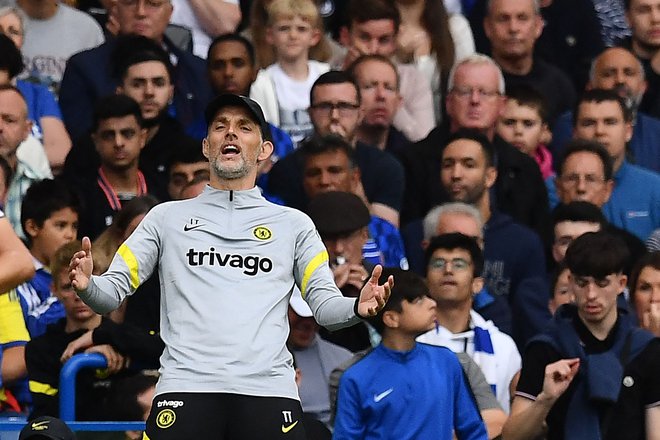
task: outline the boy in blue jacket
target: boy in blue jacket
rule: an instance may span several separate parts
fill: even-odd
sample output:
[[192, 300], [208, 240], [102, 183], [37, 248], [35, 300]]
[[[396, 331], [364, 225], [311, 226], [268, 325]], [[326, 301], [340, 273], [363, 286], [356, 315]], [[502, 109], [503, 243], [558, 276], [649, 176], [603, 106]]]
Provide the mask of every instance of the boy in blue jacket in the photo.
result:
[[[393, 269], [386, 275], [394, 274], [397, 281], [384, 308], [368, 322], [382, 335], [382, 342], [370, 353], [346, 371], [341, 379], [338, 396], [338, 405], [333, 439], [395, 439], [400, 440], [451, 439], [454, 432], [459, 439], [487, 439], [487, 433], [472, 396], [466, 384], [459, 362], [453, 353], [445, 348], [416, 343], [415, 338], [435, 326], [435, 303], [429, 296], [428, 288], [420, 277], [412, 273]], [[451, 260], [447, 264], [472, 264], [472, 262]]]

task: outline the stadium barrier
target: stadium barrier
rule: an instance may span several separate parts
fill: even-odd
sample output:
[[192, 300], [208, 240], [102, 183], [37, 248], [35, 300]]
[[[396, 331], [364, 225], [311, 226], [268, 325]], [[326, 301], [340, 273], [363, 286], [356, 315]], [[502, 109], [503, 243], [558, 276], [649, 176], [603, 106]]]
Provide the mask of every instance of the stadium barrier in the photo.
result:
[[[72, 356], [70, 360], [65, 363], [60, 373], [59, 398], [60, 413], [59, 418], [66, 422], [69, 427], [74, 431], [106, 432], [113, 431], [126, 431], [130, 430], [141, 431], [145, 429], [145, 422], [123, 422], [119, 421], [97, 422], [84, 422], [76, 421], [75, 416], [76, 394], [75, 396], [76, 379], [78, 372], [83, 369], [90, 368], [104, 368], [108, 366], [105, 357], [98, 353], [91, 353], [89, 354], [79, 354]], [[0, 420], [0, 432], [12, 432], [20, 431], [26, 423], [24, 419], [16, 417], [17, 418], [9, 418]]]

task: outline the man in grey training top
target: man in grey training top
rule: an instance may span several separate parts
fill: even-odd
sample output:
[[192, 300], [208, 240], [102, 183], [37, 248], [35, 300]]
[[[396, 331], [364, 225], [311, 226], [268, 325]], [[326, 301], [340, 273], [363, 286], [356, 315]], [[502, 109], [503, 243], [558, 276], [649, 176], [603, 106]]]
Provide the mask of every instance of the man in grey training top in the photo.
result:
[[287, 307], [294, 284], [298, 286], [319, 323], [331, 329], [355, 324], [362, 317], [375, 315], [386, 303], [393, 281], [392, 277], [383, 285], [377, 285], [382, 268], [376, 267], [358, 299], [344, 298], [334, 283], [325, 248], [310, 219], [300, 211], [268, 203], [255, 185], [258, 163], [268, 159], [273, 150], [262, 111], [254, 101], [238, 95], [221, 95], [209, 104], [205, 114], [209, 132], [202, 145], [204, 154], [210, 161], [211, 183], [198, 198], [158, 205], [145, 218], [118, 251], [108, 271], [103, 276], [92, 276], [93, 265], [90, 241], [83, 238], [83, 249], [72, 258], [70, 269], [72, 284], [82, 299], [101, 314], [114, 309], [157, 269], [161, 280], [161, 336], [166, 345], [161, 361], [161, 373], [146, 430], [147, 439], [158, 440], [191, 438], [238, 439], [305, 439], [291, 356], [284, 345], [288, 334]]

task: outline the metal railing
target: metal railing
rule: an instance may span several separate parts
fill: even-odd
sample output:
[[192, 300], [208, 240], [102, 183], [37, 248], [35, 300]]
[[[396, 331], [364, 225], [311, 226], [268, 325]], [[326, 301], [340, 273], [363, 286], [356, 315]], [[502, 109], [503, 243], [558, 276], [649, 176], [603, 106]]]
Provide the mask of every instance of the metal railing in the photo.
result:
[[[60, 411], [59, 418], [66, 422], [69, 427], [75, 431], [93, 431], [97, 432], [108, 431], [123, 431], [132, 430], [141, 431], [145, 429], [145, 422], [124, 422], [118, 421], [100, 422], [82, 422], [76, 421], [75, 415], [76, 397], [76, 378], [79, 371], [88, 368], [107, 368], [107, 363], [105, 357], [97, 352], [90, 354], [78, 354], [73, 356], [65, 363], [60, 372], [59, 395], [59, 403]], [[0, 431], [20, 431], [26, 423], [24, 420], [16, 419], [18, 420], [7, 419], [9, 420], [0, 420]]]

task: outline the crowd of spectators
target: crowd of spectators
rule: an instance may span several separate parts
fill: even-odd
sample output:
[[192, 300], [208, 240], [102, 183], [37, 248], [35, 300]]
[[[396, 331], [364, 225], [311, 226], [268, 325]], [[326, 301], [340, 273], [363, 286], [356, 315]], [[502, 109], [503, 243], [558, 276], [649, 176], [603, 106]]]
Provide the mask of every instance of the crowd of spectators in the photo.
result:
[[[559, 439], [580, 425], [578, 438], [660, 438], [660, 344], [660, 242], [660, 0], [1, 0], [0, 5], [0, 292], [0, 417], [58, 417], [58, 376], [63, 363], [76, 353], [100, 352], [107, 359], [108, 369], [88, 371], [78, 380], [78, 417], [88, 420], [144, 420], [149, 411], [163, 343], [159, 336], [160, 286], [157, 272], [115, 312], [101, 317], [85, 305], [70, 286], [67, 263], [85, 235], [94, 241], [96, 271], [102, 273], [141, 220], [158, 203], [195, 197], [205, 190], [211, 173], [201, 147], [207, 131], [203, 111], [213, 97], [226, 92], [249, 96], [263, 108], [275, 153], [260, 164], [257, 184], [268, 201], [298, 209], [310, 215], [328, 251], [335, 282], [345, 296], [356, 297], [377, 263], [402, 280], [389, 305], [374, 318], [334, 333], [319, 327], [295, 286], [289, 309], [290, 347], [299, 376], [299, 390], [309, 438], [352, 438], [422, 438], [426, 435], [465, 438], [534, 438], [540, 434]], [[407, 364], [406, 378], [395, 362]]]

